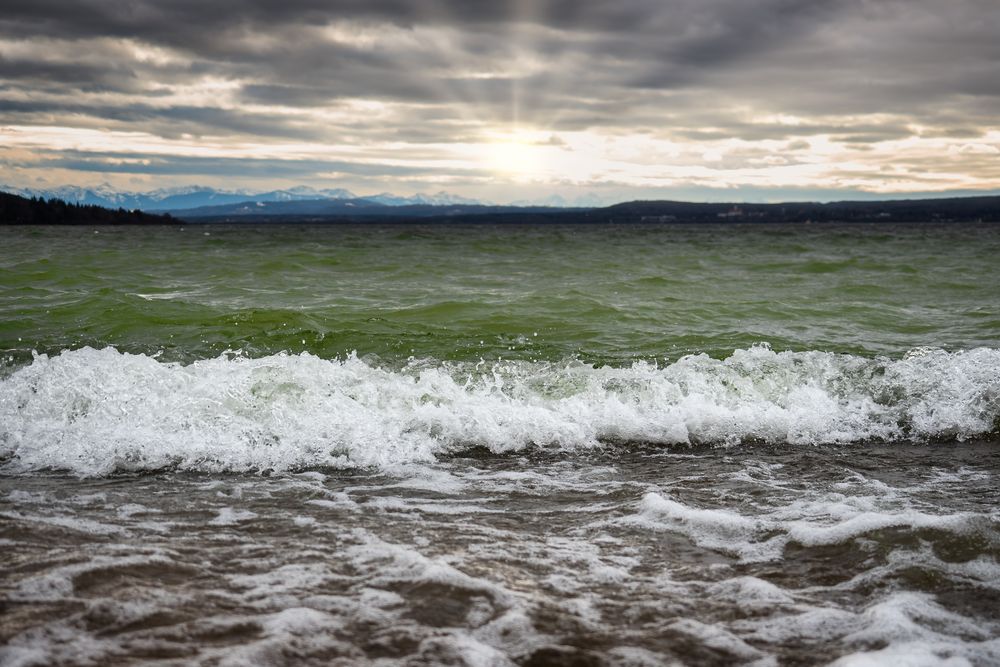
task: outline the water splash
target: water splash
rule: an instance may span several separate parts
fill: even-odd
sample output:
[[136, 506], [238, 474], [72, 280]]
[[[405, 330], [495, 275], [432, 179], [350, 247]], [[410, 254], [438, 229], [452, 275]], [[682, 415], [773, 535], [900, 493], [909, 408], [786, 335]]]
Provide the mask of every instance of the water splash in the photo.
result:
[[777, 352], [757, 345], [720, 360], [696, 354], [664, 366], [642, 361], [626, 367], [597, 367], [576, 361], [475, 363], [414, 360], [395, 370], [351, 356], [330, 361], [306, 353], [249, 359], [233, 353], [184, 365], [107, 348], [66, 351], [53, 357], [42, 355], [0, 380], [0, 451], [6, 472], [66, 470], [82, 476], [170, 468], [211, 471], [277, 471], [309, 467], [385, 466], [423, 461], [475, 446], [499, 453], [539, 447], [573, 450], [610, 442], [673, 445], [759, 442], [810, 445], [902, 440], [965, 439], [996, 433], [1000, 412], [1000, 350], [984, 348], [955, 352], [924, 350], [897, 360], [817, 352]]

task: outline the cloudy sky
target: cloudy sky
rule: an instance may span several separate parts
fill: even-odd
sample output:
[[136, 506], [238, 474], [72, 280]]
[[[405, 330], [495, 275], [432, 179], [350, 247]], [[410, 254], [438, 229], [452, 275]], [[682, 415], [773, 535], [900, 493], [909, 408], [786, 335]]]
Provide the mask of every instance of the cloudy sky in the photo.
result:
[[109, 184], [131, 191], [195, 183], [226, 188], [345, 187], [361, 193], [441, 191], [502, 202], [556, 195], [610, 201], [643, 197], [757, 201], [930, 193], [1000, 192], [1000, 1], [991, 0], [363, 0], [4, 0], [0, 20], [0, 183], [21, 187]]

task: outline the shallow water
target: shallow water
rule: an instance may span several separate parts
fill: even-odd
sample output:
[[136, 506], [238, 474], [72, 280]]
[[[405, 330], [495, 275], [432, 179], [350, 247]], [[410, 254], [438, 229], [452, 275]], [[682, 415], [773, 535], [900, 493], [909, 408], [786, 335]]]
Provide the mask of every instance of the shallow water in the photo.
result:
[[452, 456], [431, 464], [358, 471], [317, 470], [271, 477], [180, 473], [89, 479], [38, 477], [2, 479], [0, 513], [5, 543], [5, 663], [19, 664], [126, 664], [140, 659], [209, 664], [396, 664], [772, 664], [810, 664], [843, 658], [844, 664], [902, 664], [908, 656], [924, 663], [995, 664], [1000, 657], [1000, 514], [995, 503], [1000, 459], [995, 442], [957, 445], [705, 448], [608, 447], [586, 453]]
[[1000, 659], [1000, 479], [1000, 271], [1000, 227], [850, 226], [797, 227], [344, 227], [328, 228], [0, 229], [0, 344], [6, 356], [0, 377], [0, 663], [13, 665], [202, 664], [652, 665], [669, 664], [996, 664]]

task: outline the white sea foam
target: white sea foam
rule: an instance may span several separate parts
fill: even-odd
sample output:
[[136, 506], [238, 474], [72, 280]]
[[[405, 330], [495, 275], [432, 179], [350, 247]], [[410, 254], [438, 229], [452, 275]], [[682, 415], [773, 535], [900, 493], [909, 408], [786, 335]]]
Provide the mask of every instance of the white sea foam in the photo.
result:
[[256, 513], [250, 511], [235, 509], [228, 507], [224, 507], [218, 510], [218, 516], [209, 522], [210, 525], [227, 526], [235, 525], [240, 523], [257, 517]]
[[674, 632], [691, 637], [703, 645], [734, 657], [742, 661], [748, 661], [763, 657], [761, 652], [727, 631], [715, 625], [709, 625], [693, 619], [682, 619], [669, 624], [668, 629]]
[[699, 546], [739, 557], [743, 562], [756, 562], [779, 559], [790, 542], [808, 547], [845, 543], [858, 537], [888, 528], [915, 529], [936, 529], [958, 535], [992, 533], [997, 516], [965, 512], [939, 515], [926, 513], [907, 507], [888, 507], [878, 511], [859, 511], [853, 504], [839, 503], [829, 496], [818, 496], [808, 500], [791, 502], [785, 507], [748, 516], [731, 509], [706, 509], [693, 507], [651, 491], [641, 499], [639, 513], [616, 520], [621, 523], [683, 534]]
[[506, 362], [480, 365], [418, 362], [399, 370], [377, 367], [355, 357], [329, 361], [307, 354], [250, 359], [229, 355], [182, 365], [109, 349], [79, 349], [51, 357], [42, 355], [0, 380], [0, 453], [8, 473], [58, 468], [84, 475], [168, 467], [197, 470], [281, 470], [320, 466], [387, 466], [424, 461], [470, 446], [484, 446], [495, 452], [515, 451], [534, 445], [570, 449], [594, 446], [602, 441], [735, 444], [752, 440], [793, 445], [944, 438], [964, 439], [996, 431], [1000, 410], [1000, 350], [982, 348], [959, 352], [931, 351], [897, 360], [865, 358], [819, 352], [778, 353], [760, 345], [718, 361], [703, 355], [685, 357], [665, 367], [642, 361], [626, 368], [596, 367], [577, 362], [559, 363]]

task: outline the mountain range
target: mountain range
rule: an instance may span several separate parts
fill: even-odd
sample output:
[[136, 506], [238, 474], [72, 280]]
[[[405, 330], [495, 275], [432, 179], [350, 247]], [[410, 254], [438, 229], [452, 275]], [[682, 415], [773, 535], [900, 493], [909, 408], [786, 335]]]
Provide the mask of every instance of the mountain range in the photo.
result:
[[[354, 198], [347, 190], [315, 190], [307, 187], [261, 193], [221, 192], [206, 188], [163, 190], [140, 194], [121, 193], [109, 188], [69, 188], [45, 191], [20, 190], [20, 194], [5, 194], [0, 186], [0, 198], [7, 202], [0, 212], [0, 224], [112, 224], [208, 222], [221, 223], [306, 223], [378, 221], [437, 221], [477, 223], [721, 223], [900, 222], [1000, 222], [1000, 195], [949, 198], [818, 202], [788, 202], [773, 204], [733, 203], [704, 203], [656, 200], [625, 202], [605, 207], [577, 207], [546, 205], [506, 205], [484, 204], [445, 193], [400, 197], [388, 194]], [[167, 216], [140, 215], [134, 211], [171, 213]]]
[[1000, 196], [985, 196], [941, 199], [819, 202], [788, 202], [777, 204], [732, 204], [667, 201], [633, 201], [600, 208], [576, 208], [545, 206], [453, 205], [418, 205], [390, 206], [363, 198], [335, 200], [328, 199], [275, 202], [247, 202], [239, 204], [204, 207], [172, 213], [176, 219], [189, 222], [242, 223], [304, 223], [386, 221], [436, 221], [456, 223], [671, 223], [760, 223], [859, 222], [1000, 222]]
[[384, 204], [369, 198], [348, 199], [314, 199], [276, 202], [254, 201], [170, 211], [169, 213], [181, 220], [244, 221], [258, 221], [262, 219], [293, 221], [336, 219], [412, 219], [429, 218], [454, 219], [460, 217], [519, 214], [542, 214], [591, 210], [540, 206], [512, 206], [481, 204]]
[[331, 200], [363, 200], [385, 206], [428, 206], [483, 205], [487, 203], [444, 192], [406, 196], [384, 193], [361, 197], [343, 188], [319, 189], [303, 186], [260, 192], [241, 190], [226, 191], [204, 186], [190, 186], [160, 189], [147, 192], [125, 192], [106, 184], [93, 187], [67, 186], [49, 189], [19, 188], [0, 185], [0, 191], [30, 198], [56, 199], [75, 204], [100, 206], [105, 208], [165, 212], [185, 211], [198, 208], [262, 203]]

